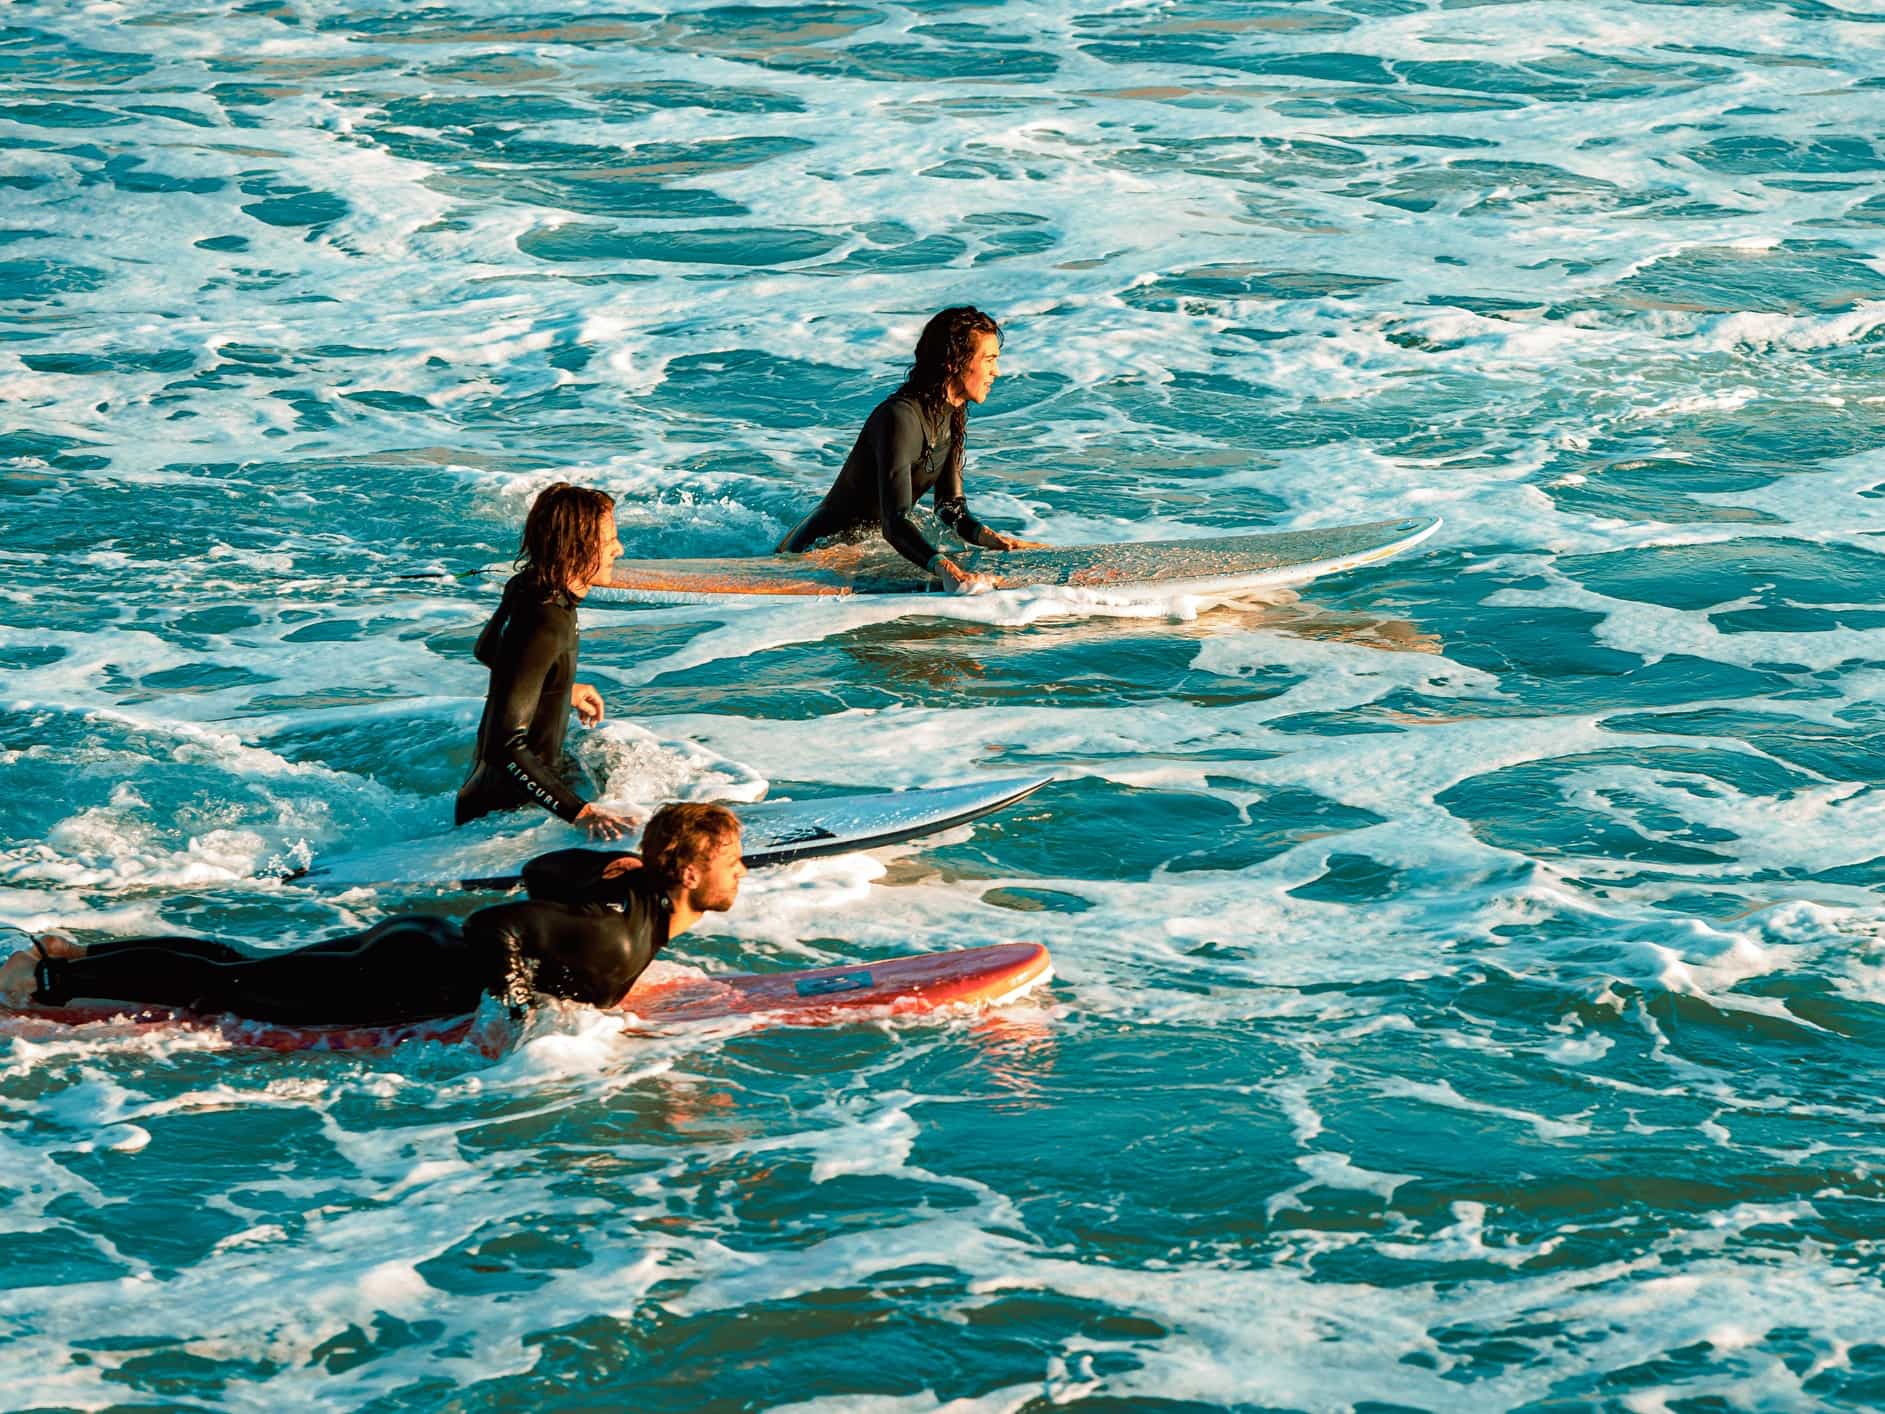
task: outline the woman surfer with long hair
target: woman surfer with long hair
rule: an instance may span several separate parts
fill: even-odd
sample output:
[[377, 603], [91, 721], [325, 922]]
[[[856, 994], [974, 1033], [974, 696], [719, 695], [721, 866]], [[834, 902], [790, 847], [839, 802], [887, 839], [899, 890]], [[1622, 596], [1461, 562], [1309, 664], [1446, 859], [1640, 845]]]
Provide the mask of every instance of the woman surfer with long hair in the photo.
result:
[[491, 812], [538, 805], [604, 839], [619, 838], [635, 823], [628, 817], [583, 800], [567, 782], [562, 744], [572, 708], [587, 726], [602, 721], [605, 708], [595, 687], [575, 680], [579, 642], [577, 606], [593, 585], [604, 580], [621, 552], [612, 498], [603, 492], [559, 482], [541, 492], [527, 515], [515, 576], [506, 584], [501, 603], [476, 641], [475, 656], [492, 672], [472, 768], [456, 799], [455, 822], [461, 824]]
[[967, 544], [1003, 551], [1040, 546], [988, 527], [969, 512], [962, 486], [968, 404], [982, 404], [999, 372], [1000, 328], [990, 316], [971, 306], [945, 308], [929, 320], [919, 338], [905, 383], [871, 413], [835, 482], [818, 507], [779, 543], [778, 553], [800, 553], [825, 540], [859, 538], [878, 531], [902, 556], [939, 576], [955, 592], [976, 593], [994, 586], [990, 576], [965, 572], [949, 555], [932, 544], [910, 515], [917, 501], [933, 491], [936, 517]]

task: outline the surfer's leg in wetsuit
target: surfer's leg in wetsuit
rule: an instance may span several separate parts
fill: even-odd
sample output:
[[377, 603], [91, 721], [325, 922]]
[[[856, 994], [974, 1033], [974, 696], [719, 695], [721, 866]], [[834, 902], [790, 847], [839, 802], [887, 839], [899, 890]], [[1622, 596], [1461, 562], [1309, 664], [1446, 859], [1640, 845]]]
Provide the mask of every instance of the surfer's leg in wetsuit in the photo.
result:
[[482, 994], [497, 981], [490, 957], [449, 920], [415, 915], [392, 918], [369, 930], [277, 954], [251, 954], [211, 940], [175, 937], [130, 939], [94, 944], [81, 957], [42, 957], [36, 965], [34, 1003], [59, 1007], [76, 998], [177, 1008], [204, 1014], [232, 1014], [253, 1020], [294, 1025], [393, 1025], [460, 1015], [476, 1009]]

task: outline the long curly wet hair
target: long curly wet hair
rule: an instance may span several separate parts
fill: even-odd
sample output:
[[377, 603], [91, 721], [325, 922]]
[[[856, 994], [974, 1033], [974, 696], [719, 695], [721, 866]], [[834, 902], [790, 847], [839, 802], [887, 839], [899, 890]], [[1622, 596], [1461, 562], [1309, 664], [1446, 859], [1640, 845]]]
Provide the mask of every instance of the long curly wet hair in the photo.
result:
[[601, 567], [604, 524], [615, 508], [613, 498], [604, 492], [559, 481], [539, 493], [527, 516], [514, 568], [529, 574], [538, 588], [547, 593], [566, 592], [571, 583], [587, 583]]
[[[997, 322], [985, 312], [967, 305], [942, 309], [927, 322], [917, 342], [913, 361], [898, 394], [916, 399], [926, 419], [933, 422], [948, 405], [947, 392], [952, 382], [964, 371], [976, 352], [979, 334], [992, 334], [1000, 345], [1001, 331]], [[967, 402], [952, 407], [950, 459], [944, 475], [959, 471], [963, 462], [966, 437]]]

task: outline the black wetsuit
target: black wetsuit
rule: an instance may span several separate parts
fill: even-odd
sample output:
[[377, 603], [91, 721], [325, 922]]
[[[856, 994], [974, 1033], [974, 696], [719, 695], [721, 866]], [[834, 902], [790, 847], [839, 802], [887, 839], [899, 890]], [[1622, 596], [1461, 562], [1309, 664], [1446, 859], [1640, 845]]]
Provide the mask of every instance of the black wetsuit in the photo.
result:
[[937, 518], [967, 543], [1000, 549], [1002, 544], [967, 509], [959, 468], [951, 470], [951, 426], [947, 408], [938, 422], [926, 418], [915, 398], [899, 391], [872, 411], [834, 484], [818, 507], [777, 545], [777, 553], [801, 553], [820, 541], [833, 538], [856, 539], [876, 530], [905, 558], [927, 569], [938, 552], [910, 516], [917, 502], [933, 490]]
[[138, 938], [95, 944], [79, 959], [42, 958], [37, 965], [35, 1004], [60, 1007], [74, 998], [98, 999], [293, 1025], [398, 1025], [457, 1016], [475, 1010], [484, 994], [496, 995], [519, 1013], [538, 993], [605, 1007], [619, 1003], [668, 939], [672, 904], [658, 877], [638, 869], [616, 880], [602, 880], [598, 864], [551, 855], [529, 864], [534, 899], [479, 910], [459, 926], [446, 919], [417, 915], [395, 917], [368, 930], [278, 953], [255, 955], [216, 941], [178, 937]]
[[471, 772], [457, 794], [454, 822], [461, 824], [494, 811], [539, 804], [565, 820], [573, 820], [586, 803], [565, 780], [563, 749], [579, 647], [576, 603], [566, 592], [544, 592], [528, 574], [519, 574], [508, 581], [500, 604], [479, 637], [473, 652], [492, 672]]

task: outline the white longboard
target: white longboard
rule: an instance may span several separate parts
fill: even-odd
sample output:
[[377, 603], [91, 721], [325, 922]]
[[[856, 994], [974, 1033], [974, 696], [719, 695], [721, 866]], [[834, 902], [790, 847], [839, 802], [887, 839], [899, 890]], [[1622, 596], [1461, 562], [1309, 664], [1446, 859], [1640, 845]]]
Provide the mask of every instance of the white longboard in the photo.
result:
[[[1267, 532], [1171, 541], [1129, 542], [1004, 552], [975, 549], [949, 552], [965, 571], [993, 576], [998, 589], [1058, 587], [1104, 593], [1152, 590], [1193, 595], [1228, 594], [1297, 584], [1395, 555], [1427, 539], [1442, 524], [1438, 518], [1417, 518], [1283, 532]], [[737, 558], [616, 562], [606, 584], [596, 586], [607, 595], [640, 603], [702, 602], [730, 597], [902, 595], [941, 591], [941, 581], [876, 539], [797, 554]]]
[[[727, 804], [743, 826], [743, 857], [748, 867], [763, 867], [897, 843], [966, 823], [1021, 800], [1046, 784], [1052, 777], [1019, 777], [948, 786], [807, 800]], [[520, 866], [534, 855], [583, 843], [583, 832], [552, 817], [542, 817], [520, 830], [513, 827], [496, 836], [423, 840], [340, 856], [286, 877], [329, 889], [394, 885], [504, 891], [520, 884]], [[609, 849], [632, 850], [632, 840], [610, 844]], [[474, 835], [476, 824], [463, 833]]]

